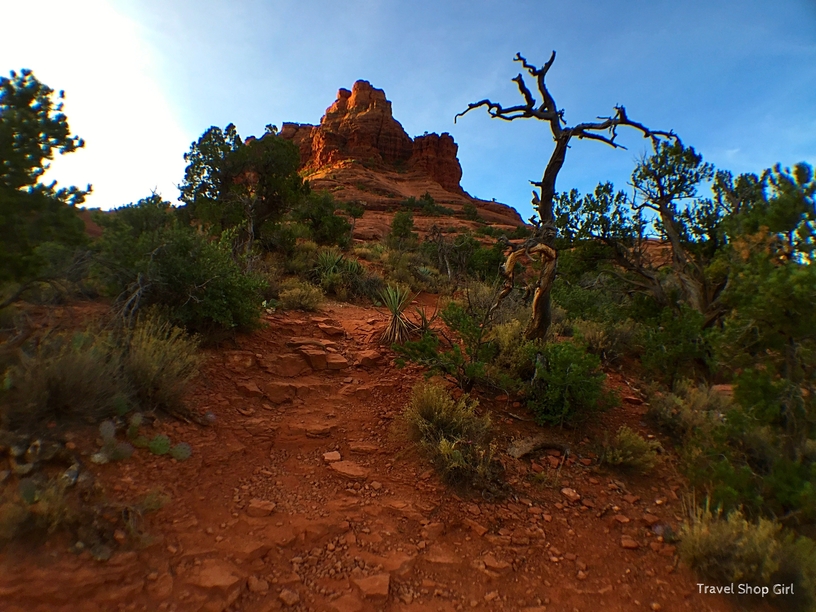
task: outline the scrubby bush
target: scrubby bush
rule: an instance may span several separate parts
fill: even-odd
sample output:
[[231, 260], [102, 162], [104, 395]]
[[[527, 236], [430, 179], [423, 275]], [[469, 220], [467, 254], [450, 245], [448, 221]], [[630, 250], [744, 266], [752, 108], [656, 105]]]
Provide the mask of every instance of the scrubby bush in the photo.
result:
[[121, 368], [121, 352], [110, 332], [86, 331], [73, 334], [57, 334], [43, 341], [29, 354], [24, 352], [19, 363], [7, 371], [5, 385], [8, 390], [5, 405], [2, 410], [4, 427], [12, 430], [25, 429], [40, 430], [52, 421], [62, 424], [66, 422], [90, 420], [96, 422], [116, 414], [117, 400], [130, 401], [130, 388]]
[[674, 392], [661, 392], [653, 391], [650, 395], [649, 408], [646, 416], [677, 443], [689, 442], [694, 435], [708, 435], [717, 422], [721, 422], [724, 416], [732, 407], [731, 399], [705, 385], [697, 385], [687, 380], [682, 380], [675, 384]]
[[[745, 583], [768, 589], [768, 599], [781, 610], [806, 612], [813, 610], [816, 603], [816, 544], [812, 539], [784, 531], [780, 523], [762, 518], [755, 522], [748, 521], [741, 511], [735, 510], [725, 516], [720, 512], [712, 512], [707, 504], [704, 508], [693, 508], [690, 516], [681, 527], [678, 551], [682, 559], [702, 577], [716, 584]], [[773, 585], [793, 585], [793, 592], [774, 596]]]
[[169, 412], [179, 411], [183, 405], [183, 398], [187, 384], [196, 373], [201, 360], [197, 352], [197, 340], [153, 313], [140, 318], [135, 326], [125, 337], [126, 349], [123, 353], [123, 369], [141, 409], [146, 410], [160, 409]]
[[336, 214], [339, 205], [329, 192], [324, 191], [319, 193], [312, 193], [292, 211], [292, 218], [298, 223], [308, 228], [311, 239], [319, 245], [328, 246], [335, 245], [345, 249], [350, 244], [352, 226], [344, 216]]
[[418, 235], [414, 231], [414, 222], [413, 215], [410, 211], [402, 210], [395, 213], [390, 228], [386, 241], [389, 247], [398, 250], [407, 250], [416, 248], [418, 241]]
[[570, 341], [556, 343], [548, 343], [535, 356], [535, 373], [528, 392], [530, 398], [528, 404], [539, 424], [556, 424], [561, 425], [587, 419], [592, 414], [615, 401], [612, 395], [604, 391], [605, 376], [600, 369], [600, 360], [595, 356], [587, 352], [583, 346]]
[[624, 355], [633, 354], [636, 350], [636, 344], [638, 333], [638, 326], [630, 319], [618, 322], [600, 322], [578, 319], [570, 322], [572, 335], [584, 342], [589, 352], [600, 357], [604, 364], [611, 364]]
[[771, 577], [779, 568], [780, 543], [778, 538], [781, 527], [769, 520], [761, 519], [755, 524], [747, 521], [741, 512], [735, 509], [725, 518], [719, 513], [712, 513], [709, 507], [694, 509], [691, 518], [681, 527], [679, 552], [683, 560], [703, 577], [716, 583], [746, 582], [755, 585], [769, 584]]
[[623, 469], [646, 474], [654, 468], [659, 458], [658, 452], [661, 448], [659, 442], [645, 439], [627, 426], [622, 426], [618, 431], [615, 437], [604, 449], [601, 462]]
[[419, 444], [432, 460], [445, 482], [452, 484], [465, 484], [485, 487], [496, 478], [496, 468], [490, 443], [492, 435], [490, 418], [486, 415], [480, 416], [476, 413], [477, 403], [466, 396], [455, 402], [446, 390], [438, 385], [424, 383], [416, 386], [404, 415], [410, 439]]
[[[6, 429], [40, 431], [53, 421], [60, 425], [79, 422], [96, 423], [108, 418], [124, 415], [134, 408], [149, 411], [184, 412], [183, 397], [186, 385], [196, 372], [199, 360], [195, 352], [197, 343], [180, 329], [165, 322], [155, 314], [141, 318], [133, 330], [122, 327], [107, 331], [94, 328], [71, 334], [55, 334], [31, 346], [24, 345], [19, 361], [9, 366], [5, 373], [3, 406], [0, 410], [3, 425]], [[103, 437], [113, 438], [110, 421], [106, 421], [102, 431]]]
[[488, 341], [489, 329], [489, 311], [478, 312], [472, 305], [451, 301], [441, 311], [440, 316], [449, 329], [456, 333], [460, 340], [453, 340], [444, 335], [444, 346], [438, 334], [431, 330], [426, 331], [418, 341], [410, 341], [393, 348], [402, 357], [429, 367], [431, 371], [448, 376], [464, 391], [469, 392], [477, 381], [484, 378], [485, 367], [495, 354], [495, 346]]
[[297, 282], [288, 285], [280, 293], [280, 306], [285, 310], [297, 310], [314, 311], [318, 309], [324, 298], [322, 290], [319, 288], [304, 282]]
[[126, 315], [131, 316], [143, 307], [159, 306], [165, 310], [171, 322], [193, 331], [207, 333], [220, 329], [247, 328], [257, 324], [261, 312], [263, 281], [257, 275], [245, 274], [233, 258], [229, 241], [215, 242], [176, 221], [169, 204], [155, 195], [134, 205], [120, 209], [100, 220], [105, 229], [100, 242], [104, 263], [99, 272], [117, 299]]

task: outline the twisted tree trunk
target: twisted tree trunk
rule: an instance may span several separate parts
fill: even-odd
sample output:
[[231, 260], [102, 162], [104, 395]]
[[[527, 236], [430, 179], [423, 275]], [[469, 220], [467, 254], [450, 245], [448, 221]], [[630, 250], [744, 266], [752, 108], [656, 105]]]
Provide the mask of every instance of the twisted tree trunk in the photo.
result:
[[[522, 72], [512, 79], [516, 84], [525, 103], [505, 108], [499, 104], [486, 99], [470, 104], [464, 111], [456, 115], [455, 120], [476, 108], [485, 107], [490, 117], [510, 121], [517, 119], [534, 118], [548, 123], [555, 145], [540, 182], [530, 181], [540, 190], [533, 194], [533, 204], [539, 220], [530, 220], [537, 228], [534, 237], [524, 243], [523, 252], [540, 258], [543, 264], [535, 286], [531, 317], [526, 333], [528, 339], [545, 338], [551, 322], [551, 291], [556, 273], [558, 255], [555, 248], [556, 230], [554, 222], [554, 204], [557, 176], [564, 164], [570, 141], [573, 137], [597, 140], [615, 148], [626, 148], [615, 142], [617, 126], [630, 126], [655, 141], [661, 138], [678, 140], [674, 132], [654, 131], [629, 119], [623, 106], [616, 106], [614, 115], [593, 122], [581, 123], [568, 128], [564, 119], [564, 111], [559, 109], [545, 82], [546, 74], [554, 62], [556, 54], [554, 50], [549, 60], [540, 69], [528, 63], [518, 52], [514, 58], [536, 82], [538, 92], [542, 100], [539, 104], [526, 84]], [[502, 270], [506, 283], [499, 297], [500, 302], [513, 288], [513, 267], [518, 257], [519, 248], [512, 246]]]

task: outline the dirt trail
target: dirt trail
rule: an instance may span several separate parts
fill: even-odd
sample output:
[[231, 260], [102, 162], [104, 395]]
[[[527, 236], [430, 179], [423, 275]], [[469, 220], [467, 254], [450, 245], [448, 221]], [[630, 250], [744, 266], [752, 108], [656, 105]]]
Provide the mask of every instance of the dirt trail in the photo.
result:
[[[237, 339], [235, 347], [211, 351], [190, 399], [192, 408], [215, 416], [210, 428], [161, 420], [155, 430], [192, 445], [193, 457], [182, 463], [142, 451], [125, 461], [94, 468], [110, 499], [128, 502], [158, 487], [173, 496], [170, 503], [144, 520], [150, 540], [137, 547], [129, 537], [106, 563], [94, 561], [89, 552], [68, 552], [70, 542], [57, 538], [34, 550], [19, 544], [0, 556], [0, 608], [6, 612], [148, 610], [264, 612], [270, 610], [334, 611], [521, 610], [533, 611], [732, 610], [727, 600], [698, 594], [694, 577], [678, 563], [674, 548], [659, 535], [677, 524], [682, 483], [666, 465], [649, 478], [627, 479], [598, 467], [587, 439], [571, 440], [573, 451], [567, 462], [553, 449], [519, 461], [502, 454], [513, 495], [501, 500], [457, 496], [441, 484], [428, 465], [393, 427], [421, 373], [417, 368], [395, 369], [389, 353], [375, 344], [386, 318], [373, 309], [332, 303], [319, 314], [294, 313], [268, 316], [264, 330]], [[481, 402], [494, 411], [503, 450], [511, 438], [531, 435], [534, 425], [509, 417], [506, 397]], [[591, 425], [597, 437], [625, 422], [640, 429], [643, 409], [634, 398]]]

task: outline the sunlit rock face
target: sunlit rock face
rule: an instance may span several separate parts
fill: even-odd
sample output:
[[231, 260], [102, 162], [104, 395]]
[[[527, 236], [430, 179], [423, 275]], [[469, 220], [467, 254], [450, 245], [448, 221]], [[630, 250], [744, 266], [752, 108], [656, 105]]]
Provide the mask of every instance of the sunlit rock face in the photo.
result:
[[412, 139], [393, 116], [391, 104], [383, 90], [373, 87], [369, 82], [360, 80], [350, 89], [340, 89], [334, 102], [327, 109], [319, 125], [284, 123], [279, 133], [280, 137], [290, 140], [299, 147], [302, 174], [309, 180], [313, 189], [330, 191], [339, 201], [358, 201], [364, 205], [367, 214], [355, 225], [355, 237], [362, 239], [376, 239], [387, 233], [391, 217], [405, 198], [421, 196], [427, 192], [437, 203], [454, 211], [454, 217], [445, 217], [444, 224], [439, 217], [424, 218], [422, 211], [417, 211], [417, 229], [421, 234], [435, 224], [473, 229], [479, 226], [477, 222], [464, 219], [464, 205], [475, 204], [481, 221], [510, 230], [523, 223], [515, 209], [500, 203], [470, 197], [461, 187], [462, 171], [458, 158], [458, 146], [450, 134], [427, 133]]
[[461, 191], [460, 183], [462, 172], [457, 156], [458, 147], [449, 134], [427, 134], [412, 140], [392, 114], [391, 102], [387, 100], [383, 90], [373, 87], [369, 82], [360, 80], [355, 83], [351, 90], [340, 89], [334, 103], [328, 108], [319, 125], [284, 123], [280, 135], [295, 142], [300, 150], [302, 168], [312, 170], [335, 164], [343, 160], [355, 160], [371, 166], [401, 170], [416, 169], [423, 171], [447, 190]]

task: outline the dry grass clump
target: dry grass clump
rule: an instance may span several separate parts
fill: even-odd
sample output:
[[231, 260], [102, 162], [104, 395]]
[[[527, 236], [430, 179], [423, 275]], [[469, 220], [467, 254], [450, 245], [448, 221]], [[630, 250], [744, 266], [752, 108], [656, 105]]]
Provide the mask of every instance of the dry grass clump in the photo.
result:
[[681, 526], [679, 551], [682, 559], [702, 577], [718, 583], [745, 582], [759, 585], [768, 583], [779, 567], [780, 543], [778, 537], [782, 527], [769, 520], [761, 519], [756, 523], [750, 523], [738, 509], [724, 517], [718, 511], [713, 513], [707, 505], [702, 508], [697, 507], [693, 509], [688, 520]]
[[115, 331], [93, 328], [73, 333], [57, 333], [27, 344], [19, 351], [16, 362], [6, 368], [3, 383], [3, 405], [0, 411], [0, 426], [10, 431], [43, 432], [51, 422], [61, 425], [75, 422], [95, 423], [114, 416], [121, 416], [136, 407], [144, 411], [161, 410], [172, 413], [183, 411], [183, 397], [186, 385], [195, 374], [199, 363], [196, 340], [154, 314], [140, 319], [133, 329], [121, 328]]
[[285, 310], [293, 310], [316, 311], [322, 303], [324, 298], [323, 290], [308, 283], [298, 282], [280, 291], [279, 298], [281, 307]]
[[422, 383], [414, 388], [411, 400], [404, 415], [409, 437], [421, 446], [431, 459], [445, 482], [452, 484], [465, 484], [481, 487], [496, 479], [496, 466], [493, 458], [494, 450], [490, 443], [493, 432], [489, 415], [480, 416], [476, 413], [477, 403], [466, 396], [455, 402], [445, 388], [439, 385]]
[[645, 474], [652, 470], [659, 460], [658, 452], [661, 447], [658, 441], [645, 439], [629, 427], [624, 425], [618, 431], [611, 443], [607, 444], [602, 456], [602, 461], [607, 464], [627, 470]]
[[123, 370], [130, 383], [138, 403], [143, 410], [160, 409], [170, 412], [178, 411], [182, 406], [186, 385], [197, 372], [201, 359], [197, 351], [198, 345], [197, 339], [188, 335], [181, 329], [155, 316], [141, 318], [127, 337], [127, 349], [123, 353]]
[[5, 377], [7, 393], [2, 419], [4, 427], [11, 430], [42, 428], [51, 420], [59, 422], [81, 420], [98, 421], [116, 413], [117, 406], [128, 405], [128, 386], [121, 367], [121, 354], [111, 333], [90, 330], [71, 334], [59, 334], [43, 340], [29, 353], [23, 351], [19, 362], [7, 370]]
[[731, 400], [707, 386], [694, 384], [686, 380], [676, 383], [674, 393], [652, 393], [650, 399], [649, 418], [676, 441], [686, 440], [695, 432], [708, 430], [713, 422], [719, 421], [731, 406]]
[[78, 519], [78, 514], [66, 496], [66, 484], [58, 479], [51, 479], [37, 483], [32, 477], [19, 480], [18, 490], [16, 494], [8, 487], [0, 499], [0, 544], [32, 531], [52, 533], [58, 529], [75, 524]]
[[[714, 584], [740, 583], [767, 589], [766, 594], [778, 608], [787, 611], [812, 611], [816, 609], [816, 542], [809, 538], [785, 532], [777, 521], [761, 518], [756, 522], [749, 521], [739, 509], [724, 516], [720, 511], [712, 512], [708, 504], [699, 508], [692, 500], [690, 514], [680, 530], [680, 543], [678, 549], [681, 559], [704, 579]], [[794, 584], [793, 594], [780, 594], [774, 599], [773, 586]]]

